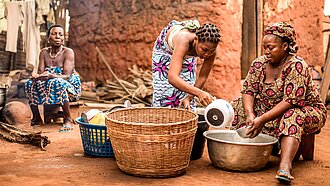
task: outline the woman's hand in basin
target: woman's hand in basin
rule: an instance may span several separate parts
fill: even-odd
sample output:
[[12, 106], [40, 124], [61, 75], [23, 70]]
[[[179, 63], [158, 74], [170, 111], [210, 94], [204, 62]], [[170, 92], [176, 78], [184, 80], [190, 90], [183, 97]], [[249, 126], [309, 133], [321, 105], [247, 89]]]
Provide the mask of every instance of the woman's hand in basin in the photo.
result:
[[261, 132], [263, 125], [264, 124], [261, 118], [262, 117], [257, 117], [253, 120], [252, 124], [248, 125], [251, 127], [247, 132], [247, 135], [250, 135], [250, 138], [254, 138], [255, 137]]

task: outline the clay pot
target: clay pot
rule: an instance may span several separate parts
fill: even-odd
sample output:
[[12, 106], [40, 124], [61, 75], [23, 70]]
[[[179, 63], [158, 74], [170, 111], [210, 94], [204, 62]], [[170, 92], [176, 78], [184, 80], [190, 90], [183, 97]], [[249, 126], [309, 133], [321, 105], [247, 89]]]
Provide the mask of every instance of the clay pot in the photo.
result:
[[29, 107], [25, 104], [21, 102], [17, 101], [11, 101], [5, 105], [2, 111], [2, 116], [4, 121], [9, 124], [17, 126], [30, 126], [31, 118], [32, 114]]

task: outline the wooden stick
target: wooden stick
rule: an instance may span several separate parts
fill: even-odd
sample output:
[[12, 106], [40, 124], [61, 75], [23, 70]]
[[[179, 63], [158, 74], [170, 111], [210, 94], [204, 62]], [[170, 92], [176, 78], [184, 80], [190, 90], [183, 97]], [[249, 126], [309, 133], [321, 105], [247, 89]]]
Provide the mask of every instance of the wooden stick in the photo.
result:
[[124, 89], [130, 96], [131, 94], [125, 86], [124, 84], [123, 86], [123, 84], [113, 71], [105, 59], [102, 53], [96, 45], [96, 50], [99, 55], [100, 55], [101, 59], [104, 63], [108, 69], [114, 77], [118, 82]]
[[136, 89], [137, 87], [137, 86], [124, 80], [120, 80], [121, 82], [122, 83], [129, 87], [131, 89]]
[[[131, 97], [132, 95], [129, 91], [125, 86], [115, 74], [105, 59], [103, 55], [97, 46], [96, 45], [96, 50], [97, 52], [100, 56], [103, 62], [104, 62], [108, 69], [118, 82]], [[136, 100], [146, 104], [146, 102], [140, 99], [135, 97], [134, 99], [136, 99]]]

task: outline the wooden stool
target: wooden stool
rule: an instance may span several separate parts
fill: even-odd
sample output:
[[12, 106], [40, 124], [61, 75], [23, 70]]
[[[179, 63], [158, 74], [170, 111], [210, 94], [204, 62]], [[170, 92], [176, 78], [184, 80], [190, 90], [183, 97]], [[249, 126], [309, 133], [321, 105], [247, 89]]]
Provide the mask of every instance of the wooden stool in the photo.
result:
[[[44, 123], [50, 123], [52, 119], [55, 123], [57, 119], [60, 119], [64, 117], [64, 114], [60, 105], [44, 105]], [[79, 115], [79, 107], [84, 103], [77, 101], [79, 102], [69, 102], [71, 114], [72, 119], [74, 119], [78, 117]]]
[[302, 138], [300, 143], [299, 148], [294, 158], [294, 161], [300, 160], [299, 159], [302, 154], [303, 160], [308, 161], [310, 161], [314, 159], [314, 151], [315, 135], [320, 133], [320, 130], [316, 132], [311, 134], [302, 135]]
[[[293, 161], [298, 161], [300, 158], [301, 155], [305, 161], [310, 161], [314, 159], [314, 151], [315, 135], [320, 133], [320, 131], [317, 131], [317, 132], [310, 134], [306, 134], [302, 135], [302, 137], [297, 153], [296, 153]], [[276, 144], [273, 146], [272, 155], [277, 156], [279, 156], [279, 151], [278, 144]]]

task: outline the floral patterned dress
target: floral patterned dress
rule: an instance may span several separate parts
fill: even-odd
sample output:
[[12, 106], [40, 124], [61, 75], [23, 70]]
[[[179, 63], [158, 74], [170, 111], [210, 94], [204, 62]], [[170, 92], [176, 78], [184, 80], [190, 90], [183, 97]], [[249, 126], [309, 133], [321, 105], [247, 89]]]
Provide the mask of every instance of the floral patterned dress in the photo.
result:
[[[81, 84], [79, 76], [74, 72], [70, 77], [68, 81], [61, 78], [57, 78], [49, 79], [45, 81], [37, 80], [31, 80], [31, 79], [26, 82], [25, 87], [26, 97], [28, 98], [30, 106], [31, 105], [54, 104], [62, 105], [66, 102], [73, 102], [78, 100], [81, 94]], [[45, 71], [47, 71], [50, 73], [58, 75], [62, 75], [63, 69], [60, 67], [46, 67]]]
[[[182, 23], [177, 21], [173, 20], [163, 29], [155, 42], [153, 50], [152, 59], [153, 86], [154, 93], [153, 94], [153, 107], [178, 107], [180, 101], [188, 95], [186, 93], [179, 90], [172, 85], [168, 81], [168, 73], [171, 60], [172, 56], [172, 51], [169, 46], [166, 40], [166, 35], [168, 30], [173, 26]], [[183, 60], [182, 69], [180, 76], [184, 81], [191, 85], [194, 85], [196, 80], [196, 65], [197, 61], [196, 57], [190, 57], [188, 56]], [[191, 103], [191, 107], [194, 111], [195, 105], [193, 99]]]
[[[319, 94], [314, 86], [308, 65], [301, 57], [294, 56], [283, 69], [279, 78], [270, 83], [264, 83], [266, 66], [268, 64], [265, 56], [261, 56], [252, 63], [247, 76], [243, 84], [242, 94], [248, 94], [254, 97], [254, 109], [256, 116], [260, 116], [273, 108], [283, 100], [291, 104], [295, 107], [288, 110], [280, 117], [272, 121], [266, 123], [262, 129], [262, 133], [268, 134], [277, 137], [283, 135], [295, 137], [300, 141], [302, 134], [306, 134], [316, 132], [324, 126], [326, 118], [326, 109], [320, 98]], [[241, 97], [231, 102], [235, 112], [234, 120], [232, 123], [232, 128], [238, 128], [246, 125], [245, 121], [246, 117], [245, 115]]]

